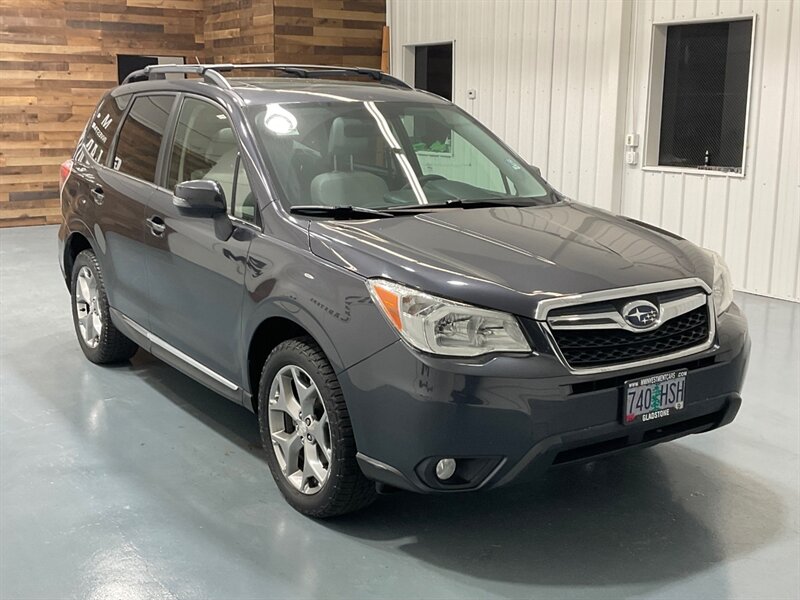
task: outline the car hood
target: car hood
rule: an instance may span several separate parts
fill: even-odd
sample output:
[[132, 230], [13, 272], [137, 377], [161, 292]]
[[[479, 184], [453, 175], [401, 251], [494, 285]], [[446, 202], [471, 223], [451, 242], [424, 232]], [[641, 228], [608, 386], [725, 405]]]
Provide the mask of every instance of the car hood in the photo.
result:
[[413, 216], [357, 221], [312, 221], [309, 230], [311, 251], [320, 257], [368, 278], [381, 277], [397, 281], [429, 292], [475, 304], [530, 316], [541, 299], [698, 276], [709, 284], [713, 284], [713, 265], [703, 250], [679, 237], [588, 206], [570, 202], [544, 206], [441, 209]]

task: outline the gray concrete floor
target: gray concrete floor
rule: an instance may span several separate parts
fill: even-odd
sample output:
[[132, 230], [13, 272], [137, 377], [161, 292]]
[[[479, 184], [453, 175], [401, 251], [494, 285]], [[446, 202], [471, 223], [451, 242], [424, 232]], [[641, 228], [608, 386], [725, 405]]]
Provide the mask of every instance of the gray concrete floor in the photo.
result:
[[252, 415], [142, 352], [129, 364], [111, 368], [92, 365], [81, 355], [71, 326], [68, 297], [56, 264], [56, 228], [0, 230], [0, 598], [15, 598], [536, 598], [724, 598], [796, 598], [800, 597], [799, 475], [800, 305], [747, 295], [737, 295], [749, 318], [753, 342], [752, 362], [739, 418], [727, 428], [625, 456], [554, 471], [536, 485], [471, 495], [430, 497], [402, 494], [386, 497], [365, 512], [330, 522], [316, 522], [298, 515], [284, 503], [269, 476]]

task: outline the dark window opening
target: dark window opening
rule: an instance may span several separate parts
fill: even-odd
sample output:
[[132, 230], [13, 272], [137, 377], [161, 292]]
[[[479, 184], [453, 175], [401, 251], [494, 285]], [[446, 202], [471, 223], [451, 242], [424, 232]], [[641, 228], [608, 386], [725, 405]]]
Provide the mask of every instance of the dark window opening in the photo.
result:
[[742, 173], [751, 46], [752, 20], [668, 26], [667, 33], [658, 165], [717, 170]]
[[[184, 57], [168, 57], [150, 56], [128, 55], [119, 54], [117, 57], [118, 83], [122, 83], [125, 78], [131, 73], [149, 66], [159, 64], [185, 64]], [[167, 78], [182, 78], [183, 75], [168, 74]]]
[[121, 84], [124, 79], [132, 72], [142, 69], [147, 66], [158, 64], [158, 57], [152, 56], [118, 55], [117, 58], [118, 82]]
[[414, 83], [415, 87], [432, 92], [452, 102], [453, 43], [415, 46], [415, 78]]

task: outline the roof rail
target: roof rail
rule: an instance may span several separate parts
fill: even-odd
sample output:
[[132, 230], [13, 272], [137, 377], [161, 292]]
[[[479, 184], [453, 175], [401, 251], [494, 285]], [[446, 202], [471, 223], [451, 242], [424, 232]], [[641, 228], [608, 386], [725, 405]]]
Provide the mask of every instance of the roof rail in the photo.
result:
[[324, 65], [300, 64], [282, 64], [265, 63], [261, 64], [251, 64], [233, 65], [233, 69], [262, 69], [279, 71], [299, 78], [321, 78], [351, 74], [367, 76], [375, 81], [408, 89], [414, 89], [400, 79], [377, 69], [360, 67], [351, 67]]
[[278, 71], [298, 78], [321, 78], [352, 74], [366, 76], [377, 82], [409, 89], [414, 89], [403, 81], [393, 76], [376, 69], [359, 67], [349, 67], [322, 65], [256, 63], [254, 64], [187, 64], [183, 65], [175, 64], [153, 65], [145, 67], [130, 74], [123, 80], [123, 84], [147, 80], [164, 79], [166, 74], [194, 74], [201, 75], [207, 83], [226, 89], [231, 89], [230, 83], [219, 73], [237, 70], [247, 70], [260, 69]]
[[195, 74], [200, 75], [204, 78], [205, 82], [211, 84], [227, 89], [231, 87], [225, 79], [219, 72], [224, 71], [231, 70], [234, 65], [226, 64], [212, 64], [208, 65], [200, 64], [164, 64], [162, 65], [150, 65], [131, 73], [123, 80], [122, 84], [124, 84], [140, 81], [164, 79], [166, 74]]

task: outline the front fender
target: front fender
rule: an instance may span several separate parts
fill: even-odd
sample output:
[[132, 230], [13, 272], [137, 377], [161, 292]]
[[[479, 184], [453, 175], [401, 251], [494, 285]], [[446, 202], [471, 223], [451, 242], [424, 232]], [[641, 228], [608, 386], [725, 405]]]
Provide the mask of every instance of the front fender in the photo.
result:
[[389, 326], [372, 302], [362, 277], [354, 273], [320, 259], [307, 250], [259, 236], [250, 247], [243, 313], [243, 380], [247, 381], [247, 354], [253, 334], [265, 320], [276, 317], [287, 319], [299, 325], [313, 337], [328, 357], [335, 371], [339, 373], [397, 340], [398, 336]]

